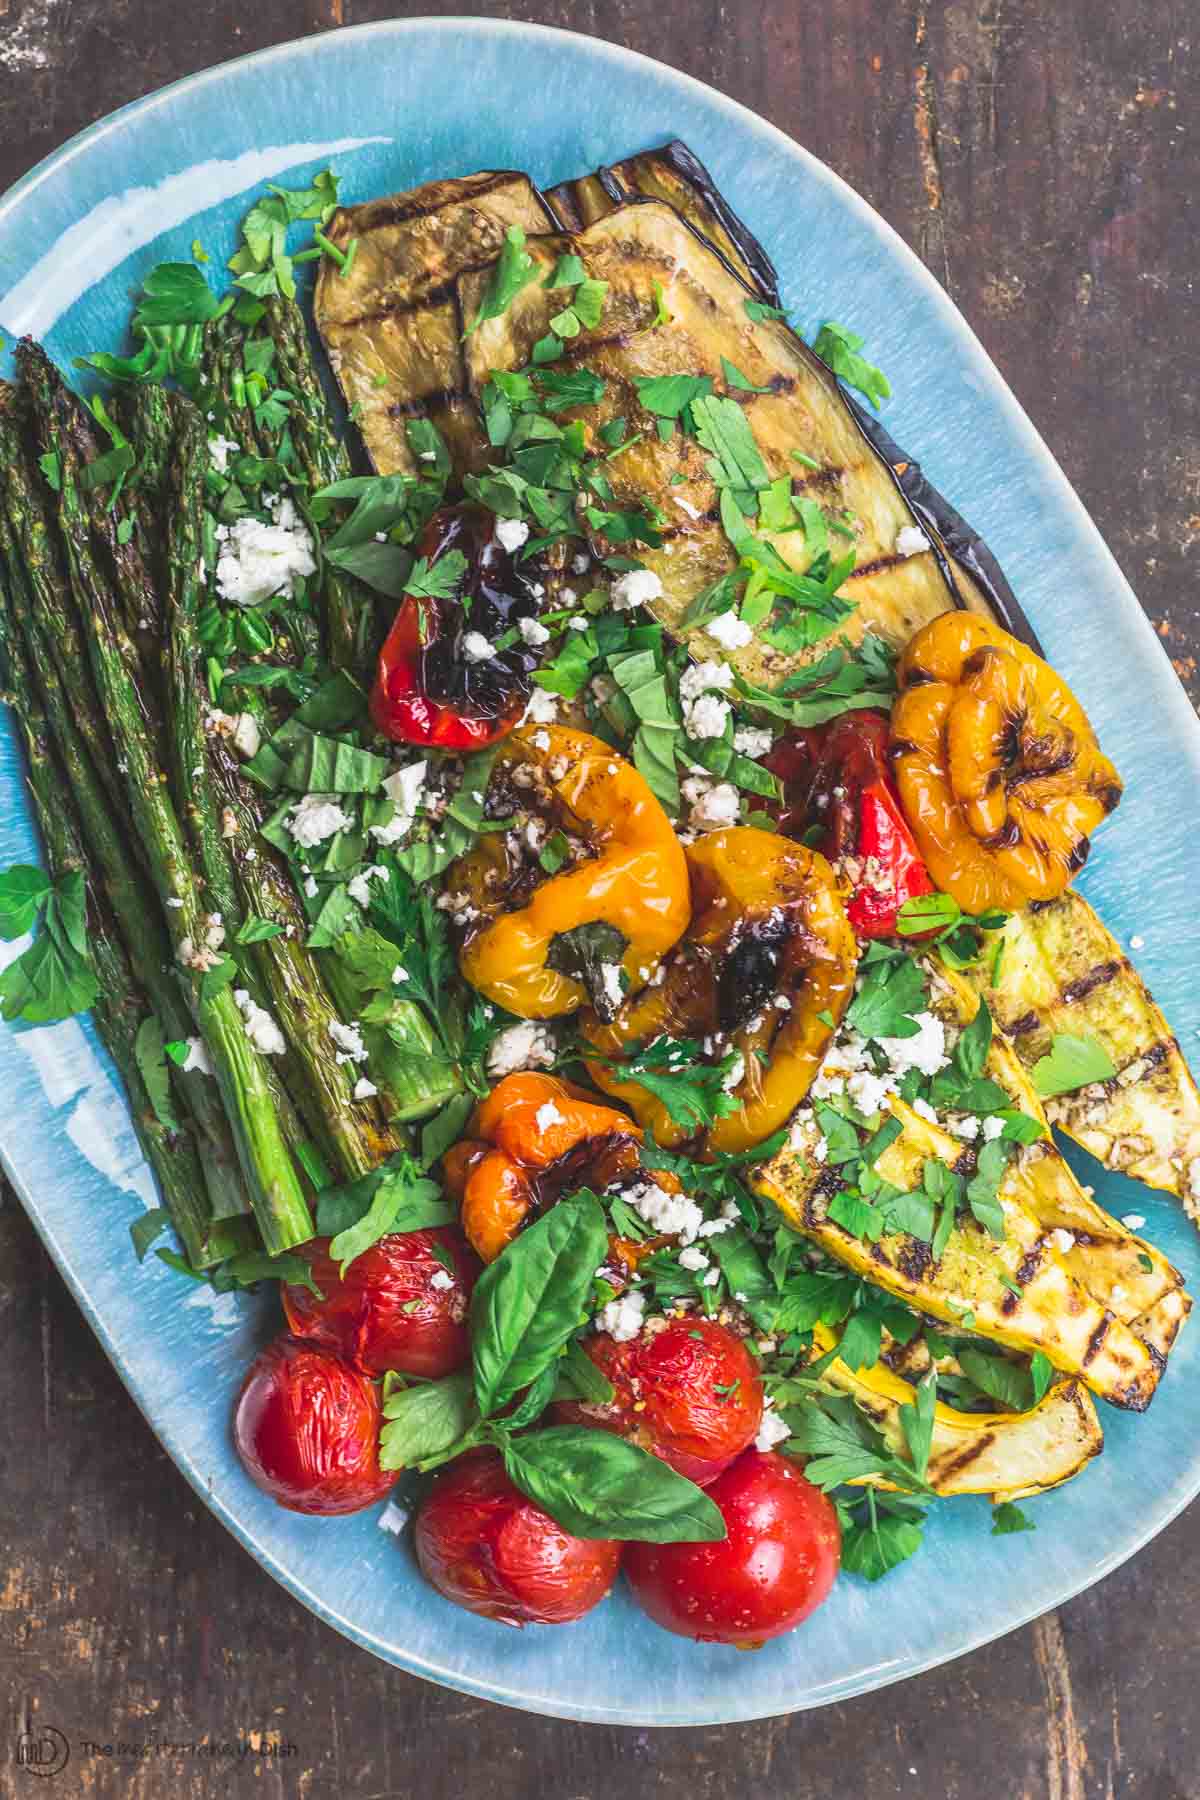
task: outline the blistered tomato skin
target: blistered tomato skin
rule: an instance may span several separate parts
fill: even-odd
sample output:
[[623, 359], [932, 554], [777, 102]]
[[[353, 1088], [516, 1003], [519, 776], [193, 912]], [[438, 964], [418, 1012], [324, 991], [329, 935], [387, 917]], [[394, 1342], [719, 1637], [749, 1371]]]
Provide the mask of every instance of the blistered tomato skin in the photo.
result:
[[562, 1422], [595, 1426], [612, 1431], [662, 1459], [677, 1472], [701, 1486], [708, 1486], [753, 1442], [762, 1420], [763, 1396], [757, 1365], [742, 1341], [714, 1321], [693, 1319], [668, 1322], [661, 1330], [645, 1329], [634, 1339], [620, 1343], [604, 1332], [586, 1338], [582, 1347], [615, 1388], [615, 1400], [607, 1407], [575, 1402], [562, 1402], [556, 1410]]
[[624, 1566], [636, 1599], [653, 1620], [667, 1630], [692, 1639], [750, 1649], [797, 1627], [829, 1596], [840, 1563], [840, 1532], [833, 1504], [805, 1478], [796, 1464], [778, 1453], [749, 1450], [706, 1490], [726, 1520], [727, 1538], [721, 1542], [658, 1544], [633, 1543], [626, 1547]]
[[241, 1462], [253, 1481], [281, 1505], [303, 1514], [334, 1515], [356, 1512], [383, 1498], [397, 1482], [397, 1474], [379, 1469], [377, 1444], [382, 1415], [377, 1390], [368, 1378], [330, 1350], [282, 1334], [259, 1355], [246, 1376], [234, 1412], [234, 1440]]
[[387, 1235], [355, 1259], [341, 1277], [337, 1262], [329, 1257], [329, 1239], [317, 1239], [301, 1249], [323, 1298], [299, 1285], [285, 1285], [281, 1291], [285, 1314], [292, 1334], [333, 1348], [366, 1373], [378, 1376], [389, 1370], [433, 1380], [464, 1366], [471, 1355], [467, 1319], [470, 1295], [482, 1266], [459, 1230], [451, 1226]]
[[513, 1626], [569, 1623], [585, 1615], [611, 1590], [621, 1559], [621, 1545], [610, 1541], [578, 1539], [562, 1529], [509, 1481], [498, 1453], [490, 1450], [469, 1453], [449, 1465], [439, 1476], [417, 1516], [414, 1545], [421, 1571], [441, 1595], [475, 1614]]

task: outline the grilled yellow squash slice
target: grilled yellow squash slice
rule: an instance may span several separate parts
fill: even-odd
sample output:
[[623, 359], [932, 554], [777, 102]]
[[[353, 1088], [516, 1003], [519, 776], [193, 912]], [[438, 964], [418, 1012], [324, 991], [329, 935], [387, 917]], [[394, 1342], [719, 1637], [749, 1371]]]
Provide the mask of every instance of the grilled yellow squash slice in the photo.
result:
[[[856, 568], [842, 588], [842, 598], [858, 603], [844, 630], [852, 640], [869, 630], [900, 646], [927, 620], [958, 604], [944, 563], [932, 549], [905, 556], [896, 543], [915, 520], [892, 471], [864, 437], [833, 375], [780, 320], [752, 320], [744, 310], [749, 291], [715, 251], [665, 203], [646, 201], [621, 207], [576, 234], [556, 234], [531, 240], [527, 247], [547, 273], [562, 254], [579, 255], [590, 276], [609, 283], [602, 319], [570, 340], [554, 370], [586, 365], [607, 383], [602, 400], [578, 411], [591, 428], [620, 415], [645, 436], [608, 464], [617, 510], [634, 508], [648, 497], [666, 517], [661, 548], [639, 547], [639, 557], [660, 577], [664, 592], [652, 610], [676, 631], [692, 600], [737, 563], [719, 517], [717, 490], [709, 474], [710, 451], [679, 431], [664, 443], [634, 384], [640, 379], [683, 373], [709, 376], [718, 394], [728, 390], [721, 360], [725, 356], [762, 393], [728, 392], [745, 410], [768, 472], [835, 509], [846, 508], [858, 523]], [[502, 316], [484, 322], [463, 345], [471, 389], [478, 395], [492, 370], [523, 368], [563, 302], [561, 293], [534, 277]], [[786, 655], [758, 641], [729, 654], [700, 631], [693, 633], [695, 653], [727, 657], [751, 680], [770, 685], [814, 654]], [[486, 269], [464, 274], [458, 283], [460, 316], [475, 318], [490, 274]], [[808, 560], [797, 533], [764, 534], [787, 563], [802, 570]], [[673, 318], [669, 326], [654, 327], [656, 281]], [[796, 464], [793, 449], [818, 463], [814, 470]]]
[[[1191, 1215], [1200, 1221], [1200, 1096], [1168, 1023], [1117, 943], [1082, 896], [1069, 889], [1054, 901], [1034, 904], [1010, 916], [1002, 931], [992, 934], [982, 962], [967, 972], [982, 990], [995, 1019], [1004, 1029], [1026, 1069], [1048, 1051], [1054, 1034], [1068, 1034], [1096, 1040], [1108, 1053], [1117, 1072], [1113, 1078], [1045, 1102], [1047, 1117], [1106, 1166], [1181, 1198]], [[991, 983], [998, 938], [1003, 940], [996, 983]]]
[[507, 227], [516, 224], [528, 232], [546, 231], [551, 221], [538, 192], [526, 175], [511, 171], [485, 171], [462, 179], [432, 182], [410, 191], [338, 210], [326, 230], [332, 242], [342, 249], [355, 237], [358, 248], [347, 276], [329, 259], [323, 260], [315, 294], [314, 318], [347, 403], [358, 408], [356, 420], [376, 469], [382, 473], [419, 471], [405, 432], [408, 419], [428, 416], [442, 431], [459, 472], [481, 462], [486, 447], [472, 405], [463, 392], [462, 323], [456, 311], [454, 279], [465, 268], [490, 262], [499, 254]]
[[[1056, 1244], [1064, 1266], [1076, 1282], [1165, 1360], [1192, 1305], [1179, 1273], [1161, 1253], [1103, 1210], [1084, 1190], [1052, 1141], [1041, 1101], [1011, 1042], [999, 1031], [994, 1031], [984, 1073], [1005, 1091], [1012, 1105], [1042, 1124], [1047, 1137], [1023, 1152], [1027, 1205], [1045, 1231], [1057, 1233]], [[975, 1016], [980, 997], [963, 975], [940, 963], [931, 972], [930, 1007], [945, 1023], [949, 1044]]]
[[[1067, 1270], [1054, 1237], [1039, 1221], [1037, 1191], [1031, 1172], [1044, 1158], [1039, 1146], [1016, 1152], [999, 1187], [1006, 1236], [998, 1242], [973, 1220], [960, 1220], [936, 1262], [927, 1243], [904, 1233], [889, 1234], [873, 1244], [860, 1240], [828, 1216], [840, 1179], [820, 1163], [821, 1134], [810, 1112], [800, 1112], [787, 1147], [753, 1174], [753, 1185], [779, 1208], [790, 1225], [843, 1265], [930, 1316], [1028, 1354], [1040, 1349], [1061, 1372], [1080, 1377], [1092, 1391], [1114, 1404], [1139, 1412], [1149, 1406], [1165, 1359], [1081, 1287]], [[878, 1174], [904, 1192], [919, 1188], [925, 1161], [936, 1157], [952, 1167], [963, 1154], [963, 1144], [892, 1096], [886, 1103], [904, 1130], [877, 1160]]]
[[[1093, 1402], [1080, 1380], [1055, 1383], [1036, 1406], [1024, 1413], [967, 1413], [938, 1402], [935, 1409], [932, 1442], [926, 1478], [939, 1495], [989, 1494], [995, 1503], [1026, 1498], [1064, 1483], [1080, 1472], [1103, 1448], [1102, 1431]], [[883, 1435], [892, 1454], [905, 1457], [905, 1441], [899, 1408], [913, 1402], [915, 1391], [911, 1384], [881, 1364], [855, 1371], [836, 1358], [818, 1379], [826, 1390], [848, 1395]], [[814, 1347], [823, 1355], [833, 1348], [837, 1338], [828, 1328], [818, 1324], [814, 1329]], [[869, 1477], [867, 1483], [888, 1486], [880, 1477]]]

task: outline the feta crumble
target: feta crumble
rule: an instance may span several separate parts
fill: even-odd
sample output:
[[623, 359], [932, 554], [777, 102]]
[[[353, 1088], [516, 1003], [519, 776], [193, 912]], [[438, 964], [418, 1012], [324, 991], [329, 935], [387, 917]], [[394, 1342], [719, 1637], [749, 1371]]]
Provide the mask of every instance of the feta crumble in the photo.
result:
[[918, 525], [910, 524], [904, 526], [897, 535], [895, 542], [895, 552], [898, 556], [906, 558], [922, 553], [930, 548], [930, 541], [925, 532]]
[[734, 748], [738, 753], [753, 758], [761, 757], [770, 751], [774, 742], [773, 734], [769, 729], [743, 725], [735, 730], [733, 742]]
[[187, 1038], [187, 1055], [180, 1066], [184, 1073], [197, 1072], [212, 1077], [214, 1071], [203, 1041], [198, 1035]]
[[765, 1404], [758, 1432], [755, 1439], [755, 1449], [761, 1452], [768, 1452], [791, 1435], [790, 1428], [775, 1409], [773, 1401], [767, 1400]]
[[373, 878], [389, 880], [389, 872], [386, 867], [379, 865], [370, 865], [350, 879], [347, 885], [347, 894], [361, 907], [366, 908], [370, 903], [371, 898], [369, 884]]
[[518, 623], [518, 630], [525, 644], [531, 647], [539, 647], [548, 642], [551, 634], [549, 630], [535, 618], [530, 617], [521, 619]]
[[364, 1076], [359, 1078], [353, 1090], [353, 1098], [358, 1102], [375, 1096], [379, 1092], [377, 1087], [368, 1077]]
[[335, 1019], [330, 1022], [328, 1029], [329, 1036], [337, 1048], [336, 1061], [340, 1064], [348, 1062], [361, 1062], [366, 1060], [367, 1053], [359, 1027], [352, 1025], [348, 1026]]
[[618, 1343], [631, 1341], [638, 1336], [644, 1322], [646, 1302], [644, 1296], [634, 1291], [630, 1291], [607, 1303], [600, 1312], [597, 1321], [598, 1329], [607, 1333]]
[[469, 631], [462, 637], [462, 652], [469, 663], [480, 663], [491, 659], [495, 654], [494, 645], [479, 631]]
[[429, 763], [423, 759], [395, 771], [383, 781], [382, 788], [392, 802], [394, 809], [392, 818], [385, 824], [370, 827], [370, 834], [380, 845], [391, 845], [406, 836], [414, 822], [428, 773]]
[[497, 519], [495, 529], [495, 537], [503, 549], [510, 554], [520, 549], [528, 540], [531, 531], [528, 523], [518, 519]]
[[429, 1285], [433, 1290], [444, 1291], [450, 1289], [454, 1286], [454, 1276], [447, 1270], [440, 1267], [431, 1275]]
[[312, 848], [344, 829], [352, 828], [354, 819], [341, 808], [336, 799], [326, 794], [312, 793], [304, 796], [294, 809], [286, 827], [299, 846]]
[[723, 737], [730, 715], [730, 703], [716, 694], [704, 694], [695, 700], [684, 705], [684, 728], [689, 737], [696, 740], [715, 740]]
[[689, 825], [700, 831], [716, 830], [737, 824], [740, 803], [737, 789], [730, 783], [712, 784], [699, 778], [690, 778], [682, 784], [681, 792], [690, 803]]
[[558, 715], [558, 701], [555, 695], [536, 685], [532, 689], [521, 723], [530, 723], [542, 725], [555, 723]]
[[660, 597], [663, 592], [662, 582], [656, 573], [646, 568], [624, 572], [614, 581], [610, 590], [610, 604], [616, 611], [631, 610]]
[[254, 606], [278, 594], [293, 597], [297, 579], [314, 574], [316, 567], [311, 536], [289, 498], [283, 498], [276, 507], [274, 521], [269, 523], [247, 516], [230, 525], [218, 527], [219, 552], [216, 570], [217, 590], [223, 599], [245, 607]]
[[229, 457], [239, 453], [239, 445], [235, 441], [219, 434], [209, 439], [208, 443], [210, 463], [214, 470], [221, 474], [227, 473]]
[[599, 973], [604, 998], [615, 1010], [619, 1010], [624, 1000], [621, 964], [606, 962], [601, 964]]
[[490, 1048], [488, 1056], [488, 1074], [497, 1079], [522, 1069], [553, 1066], [557, 1057], [557, 1045], [555, 1039], [545, 1026], [535, 1021], [523, 1021], [498, 1034]]
[[680, 1266], [689, 1271], [696, 1272], [707, 1269], [710, 1265], [710, 1259], [707, 1253], [698, 1246], [693, 1245], [685, 1248], [679, 1254], [679, 1259]]
[[242, 1014], [246, 1036], [255, 1049], [264, 1055], [280, 1055], [286, 1053], [286, 1041], [277, 1023], [267, 1011], [258, 1006], [246, 989], [235, 989], [233, 997]]
[[728, 663], [707, 660], [690, 664], [680, 678], [679, 693], [681, 701], [686, 704], [699, 698], [702, 694], [713, 691], [727, 692], [733, 688], [734, 672]]
[[692, 1242], [699, 1234], [704, 1221], [702, 1211], [698, 1204], [687, 1195], [670, 1193], [654, 1182], [646, 1182], [626, 1191], [621, 1197], [649, 1225], [657, 1232], [678, 1237], [686, 1244]]
[[753, 639], [753, 629], [733, 611], [729, 610], [709, 621], [705, 628], [708, 634], [726, 650], [732, 650], [747, 646]]
[[1146, 1224], [1146, 1217], [1138, 1213], [1131, 1213], [1121, 1217], [1121, 1221], [1124, 1226], [1131, 1231], [1136, 1232], [1144, 1228]]
[[555, 1125], [565, 1122], [565, 1116], [552, 1098], [543, 1103], [537, 1110], [535, 1116], [535, 1123], [539, 1131], [546, 1131]]

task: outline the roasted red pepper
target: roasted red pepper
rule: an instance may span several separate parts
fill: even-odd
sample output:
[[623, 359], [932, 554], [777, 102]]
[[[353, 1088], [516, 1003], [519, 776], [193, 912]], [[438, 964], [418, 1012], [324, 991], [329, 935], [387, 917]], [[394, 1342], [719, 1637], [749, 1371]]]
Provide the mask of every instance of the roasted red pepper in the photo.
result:
[[440, 510], [430, 519], [416, 552], [431, 565], [449, 550], [461, 551], [467, 566], [457, 594], [447, 598], [405, 595], [381, 652], [370, 707], [376, 728], [393, 740], [449, 750], [478, 750], [505, 736], [523, 716], [537, 655], [521, 641], [480, 661], [467, 657], [463, 640], [474, 634], [492, 644], [523, 618], [536, 615], [542, 585], [536, 560], [520, 562], [498, 542], [493, 514], [471, 506]]
[[846, 914], [858, 938], [886, 937], [896, 931], [898, 910], [907, 899], [933, 891], [933, 885], [903, 816], [888, 767], [889, 721], [885, 713], [868, 710], [844, 714], [823, 726], [790, 730], [763, 760], [784, 786], [784, 800], [776, 810], [782, 832], [812, 843], [847, 876], [854, 890]]

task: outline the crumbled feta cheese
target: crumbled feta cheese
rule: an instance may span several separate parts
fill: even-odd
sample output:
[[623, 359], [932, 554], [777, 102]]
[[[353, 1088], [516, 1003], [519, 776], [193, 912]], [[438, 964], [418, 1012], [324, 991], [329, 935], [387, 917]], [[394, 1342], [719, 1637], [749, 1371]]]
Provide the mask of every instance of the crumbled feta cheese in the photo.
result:
[[[706, 785], [705, 790], [697, 795], [692, 802], [689, 823], [698, 830], [705, 831], [719, 829], [737, 824], [740, 807], [740, 803], [737, 789], [731, 783], [723, 783], [713, 786]], [[685, 782], [684, 789], [690, 784]]]
[[980, 1131], [980, 1120], [972, 1115], [965, 1115], [957, 1119], [947, 1121], [948, 1130], [954, 1135], [966, 1141], [973, 1141], [978, 1138]]
[[379, 865], [370, 865], [350, 879], [347, 884], [347, 894], [363, 908], [370, 904], [369, 882], [373, 879], [389, 880], [389, 872], [386, 867]]
[[591, 559], [588, 553], [580, 552], [573, 557], [571, 566], [573, 574], [582, 575], [591, 567]]
[[454, 1287], [454, 1277], [448, 1270], [439, 1267], [430, 1278], [430, 1287], [439, 1291], [444, 1291]]
[[753, 633], [752, 627], [739, 617], [732, 609], [708, 621], [705, 627], [708, 634], [727, 650], [733, 650], [746, 646], [752, 641]]
[[556, 696], [536, 685], [532, 689], [521, 723], [530, 723], [543, 725], [556, 723], [559, 705]]
[[938, 1116], [935, 1110], [929, 1102], [918, 1096], [912, 1100], [912, 1110], [927, 1121], [934, 1124], [938, 1124]]
[[350, 1062], [355, 1063], [365, 1061], [368, 1053], [364, 1044], [359, 1027], [355, 1025], [348, 1026], [335, 1019], [330, 1022], [328, 1029], [329, 1036], [337, 1047], [336, 1060], [339, 1064]]
[[534, 747], [543, 753], [548, 752], [551, 746], [551, 740], [548, 733], [543, 729], [538, 731], [534, 734], [533, 741]]
[[525, 644], [531, 647], [540, 647], [549, 641], [550, 631], [538, 620], [531, 617], [519, 619], [518, 626], [519, 632]]
[[911, 524], [903, 526], [895, 539], [895, 554], [905, 558], [922, 553], [930, 548], [930, 541], [925, 532], [918, 526]]
[[278, 594], [294, 595], [296, 579], [311, 576], [316, 567], [311, 536], [290, 499], [283, 499], [276, 510], [274, 521], [269, 523], [247, 516], [217, 530], [220, 546], [216, 572], [217, 589], [222, 598], [242, 606], [254, 606]]
[[233, 746], [241, 756], [248, 759], [254, 757], [258, 752], [262, 740], [260, 728], [252, 713], [242, 712], [236, 716], [232, 739]]
[[230, 455], [238, 455], [239, 445], [234, 441], [219, 434], [209, 439], [208, 446], [211, 466], [220, 474], [226, 474]]
[[479, 631], [469, 631], [462, 637], [462, 649], [467, 662], [478, 663], [491, 659], [495, 654], [494, 645]]
[[716, 694], [704, 694], [693, 701], [684, 705], [684, 728], [689, 737], [696, 740], [719, 739], [723, 737], [730, 715], [730, 703]]
[[401, 983], [406, 981], [410, 978], [407, 970], [398, 964], [393, 968], [391, 980], [395, 983]]
[[1059, 1227], [1054, 1229], [1048, 1234], [1049, 1240], [1060, 1254], [1066, 1254], [1075, 1246], [1076, 1240], [1074, 1234], [1064, 1228]]
[[738, 753], [753, 758], [761, 757], [770, 751], [774, 742], [773, 734], [769, 729], [749, 726], [742, 726], [735, 730], [733, 742], [734, 748]]
[[746, 1068], [744, 1055], [738, 1051], [729, 1070], [722, 1079], [722, 1088], [727, 1092], [732, 1092], [745, 1078]]
[[495, 527], [495, 537], [503, 549], [510, 554], [521, 548], [529, 539], [530, 529], [528, 523], [518, 519], [497, 519]]
[[535, 1123], [539, 1131], [546, 1131], [555, 1125], [565, 1122], [565, 1117], [553, 1099], [544, 1102], [537, 1110], [535, 1116]]
[[700, 1285], [704, 1287], [713, 1287], [718, 1283], [721, 1277], [721, 1269], [717, 1266], [713, 1266], [706, 1271], [700, 1278]]
[[704, 1222], [702, 1210], [696, 1202], [687, 1195], [671, 1193], [649, 1180], [625, 1192], [621, 1197], [657, 1232], [679, 1237], [684, 1244], [692, 1242], [698, 1235]]
[[615, 1010], [622, 1006], [624, 999], [621, 964], [606, 962], [601, 964], [599, 973], [604, 998]]
[[245, 1033], [252, 1046], [263, 1055], [280, 1055], [286, 1052], [286, 1041], [277, 1023], [268, 1012], [257, 1004], [245, 989], [235, 989], [233, 997], [243, 1016]]
[[182, 909], [184, 903], [182, 899], [175, 897], [169, 897], [165, 903], [168, 908], [175, 909]]
[[706, 1252], [697, 1246], [693, 1245], [683, 1249], [679, 1256], [679, 1263], [684, 1269], [694, 1272], [698, 1272], [709, 1267], [710, 1259]]
[[584, 615], [576, 615], [567, 620], [567, 628], [577, 632], [582, 632], [587, 630], [589, 626], [589, 619]]
[[287, 829], [300, 846], [311, 848], [331, 837], [341, 830], [351, 828], [354, 822], [333, 797], [326, 794], [312, 793], [304, 796], [294, 809], [287, 823]]
[[680, 678], [679, 691], [681, 701], [685, 703], [697, 699], [702, 694], [712, 691], [728, 692], [732, 688], [734, 680], [733, 670], [728, 663], [708, 660], [689, 665]]
[[522, 1021], [498, 1034], [491, 1046], [488, 1057], [488, 1074], [497, 1079], [519, 1070], [540, 1067], [552, 1067], [557, 1057], [557, 1041], [544, 1025], [536, 1021]]
[[370, 827], [370, 834], [380, 845], [391, 845], [405, 837], [413, 825], [428, 773], [429, 763], [423, 759], [395, 771], [383, 781], [382, 788], [392, 802], [394, 809], [392, 818], [385, 824]]
[[944, 1025], [936, 1016], [928, 1012], [913, 1015], [918, 1028], [916, 1035], [904, 1038], [881, 1038], [876, 1040], [891, 1069], [900, 1076], [915, 1068], [928, 1077], [936, 1073], [949, 1061], [946, 1050]]
[[598, 1315], [597, 1324], [600, 1330], [607, 1333], [617, 1342], [628, 1342], [637, 1337], [643, 1325], [646, 1305], [644, 1296], [635, 1291], [629, 1291], [606, 1304]]
[[1129, 940], [1130, 947], [1136, 951], [1144, 947], [1145, 943], [1145, 938], [1138, 934], [1132, 934]]
[[614, 581], [610, 590], [610, 603], [615, 610], [630, 610], [662, 596], [663, 588], [659, 575], [648, 569], [626, 571]]
[[196, 1072], [213, 1077], [214, 1071], [203, 1041], [199, 1036], [192, 1036], [187, 1039], [187, 1054], [181, 1066], [183, 1073]]
[[315, 878], [311, 874], [305, 877], [304, 886], [304, 892], [307, 897], [311, 899], [316, 897], [319, 891], [318, 883]]
[[1131, 1231], [1136, 1232], [1144, 1228], [1146, 1224], [1146, 1217], [1138, 1213], [1132, 1213], [1122, 1216], [1122, 1224]]
[[985, 1142], [993, 1141], [1001, 1136], [1005, 1128], [1005, 1119], [993, 1116], [982, 1119], [982, 1137]]
[[761, 1452], [767, 1452], [791, 1435], [790, 1428], [775, 1409], [773, 1401], [768, 1400], [765, 1404], [758, 1432], [755, 1439], [755, 1449]]

